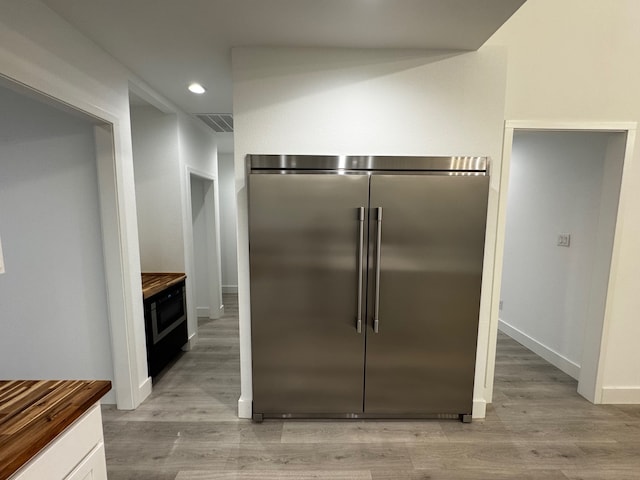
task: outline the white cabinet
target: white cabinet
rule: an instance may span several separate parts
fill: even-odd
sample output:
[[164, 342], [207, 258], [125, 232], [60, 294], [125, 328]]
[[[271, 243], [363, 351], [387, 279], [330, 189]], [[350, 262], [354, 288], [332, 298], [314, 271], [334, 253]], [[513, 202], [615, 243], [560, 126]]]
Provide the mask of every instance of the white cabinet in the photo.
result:
[[107, 480], [101, 413], [99, 403], [97, 403], [71, 425], [38, 454], [13, 475], [10, 480]]

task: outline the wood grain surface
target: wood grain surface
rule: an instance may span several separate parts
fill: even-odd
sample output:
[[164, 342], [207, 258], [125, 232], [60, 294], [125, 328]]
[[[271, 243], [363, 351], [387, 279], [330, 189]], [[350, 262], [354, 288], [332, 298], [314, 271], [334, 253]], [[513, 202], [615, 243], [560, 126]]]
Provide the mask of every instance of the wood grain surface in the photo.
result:
[[111, 388], [111, 381], [97, 381], [61, 380], [59, 381], [0, 381], [0, 480], [4, 480], [8, 478], [106, 394]]
[[162, 291], [167, 288], [180, 282], [186, 279], [186, 275], [183, 273], [164, 273], [155, 272], [151, 273], [142, 273], [142, 284], [143, 298], [146, 299]]

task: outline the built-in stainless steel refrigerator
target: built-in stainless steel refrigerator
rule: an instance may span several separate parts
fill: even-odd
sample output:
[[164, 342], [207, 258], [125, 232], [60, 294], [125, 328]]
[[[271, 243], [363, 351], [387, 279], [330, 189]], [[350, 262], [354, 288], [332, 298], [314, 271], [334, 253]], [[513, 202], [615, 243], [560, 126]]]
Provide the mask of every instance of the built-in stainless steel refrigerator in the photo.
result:
[[248, 179], [251, 322], [254, 420], [270, 417], [422, 418], [427, 417], [471, 419], [489, 179], [486, 157], [382, 157], [251, 155], [247, 156]]

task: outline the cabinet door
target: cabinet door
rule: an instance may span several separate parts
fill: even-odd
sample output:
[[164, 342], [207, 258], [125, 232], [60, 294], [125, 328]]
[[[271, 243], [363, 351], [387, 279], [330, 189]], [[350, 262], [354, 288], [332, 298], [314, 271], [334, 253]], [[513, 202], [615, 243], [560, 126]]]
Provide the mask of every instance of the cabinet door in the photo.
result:
[[[358, 307], [358, 279], [364, 272], [358, 270], [360, 234], [359, 210], [368, 203], [368, 177], [363, 175], [277, 174], [251, 174], [249, 180], [249, 234], [252, 356], [253, 368], [253, 412], [264, 415], [291, 414], [361, 413], [363, 408], [364, 334], [357, 331], [356, 318]], [[367, 228], [363, 220], [363, 236]]]
[[98, 444], [83, 460], [64, 480], [107, 480], [105, 452], [103, 443]]
[[[369, 325], [367, 331], [365, 397], [365, 412], [369, 414], [458, 414], [471, 413], [481, 284], [489, 177], [484, 176], [412, 175], [376, 175], [371, 177], [371, 233]], [[378, 326], [377, 334], [373, 328], [376, 291], [377, 243], [376, 211], [382, 206]]]

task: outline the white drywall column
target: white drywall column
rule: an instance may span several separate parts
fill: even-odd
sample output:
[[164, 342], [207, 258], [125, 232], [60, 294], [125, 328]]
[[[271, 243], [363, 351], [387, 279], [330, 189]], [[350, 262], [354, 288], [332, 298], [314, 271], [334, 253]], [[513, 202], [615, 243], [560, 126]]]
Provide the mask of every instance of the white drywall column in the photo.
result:
[[235, 165], [238, 217], [238, 273], [242, 392], [239, 404], [240, 417], [251, 415], [251, 359], [247, 211], [245, 156], [251, 153], [415, 155], [487, 155], [493, 159], [489, 205], [474, 398], [474, 416], [483, 417], [486, 404], [485, 375], [489, 357], [489, 326], [503, 124], [505, 57], [502, 49], [486, 49], [481, 53], [375, 50], [319, 49], [267, 49], [241, 48], [233, 51], [235, 150]]

